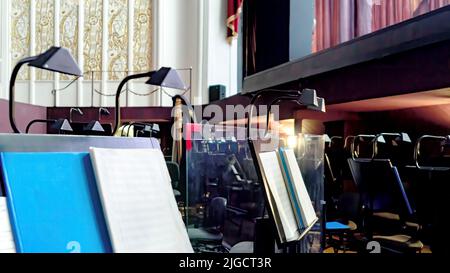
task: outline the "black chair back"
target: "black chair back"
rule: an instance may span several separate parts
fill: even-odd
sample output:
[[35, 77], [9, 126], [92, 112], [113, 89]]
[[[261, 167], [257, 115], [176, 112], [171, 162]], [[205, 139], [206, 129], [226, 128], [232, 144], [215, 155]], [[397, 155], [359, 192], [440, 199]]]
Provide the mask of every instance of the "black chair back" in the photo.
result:
[[175, 189], [177, 189], [179, 185], [180, 177], [180, 170], [179, 165], [175, 162], [166, 162], [167, 167], [172, 181], [172, 187]]
[[222, 197], [217, 197], [212, 199], [208, 207], [207, 222], [207, 226], [212, 227], [219, 229], [221, 229], [224, 225], [226, 219], [227, 203], [227, 199], [226, 199]]
[[406, 217], [410, 217], [414, 212], [408, 197], [406, 193], [400, 176], [396, 167], [392, 166], [390, 160], [359, 160], [349, 159], [349, 163], [355, 183], [361, 196], [361, 201], [363, 205], [373, 212], [379, 211], [397, 213], [402, 216]]

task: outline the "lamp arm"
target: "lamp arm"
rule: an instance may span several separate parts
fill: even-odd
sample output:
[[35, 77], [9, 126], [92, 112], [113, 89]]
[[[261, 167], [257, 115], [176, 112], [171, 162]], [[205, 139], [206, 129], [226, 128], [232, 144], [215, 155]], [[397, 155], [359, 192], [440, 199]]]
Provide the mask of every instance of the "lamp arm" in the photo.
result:
[[124, 78], [121, 83], [120, 83], [116, 92], [115, 107], [115, 121], [113, 130], [112, 135], [113, 137], [117, 132], [121, 120], [120, 111], [120, 98], [123, 87], [125, 86], [128, 81], [141, 78], [150, 77], [154, 74], [154, 70], [150, 72], [143, 73], [132, 75], [130, 75]]
[[30, 129], [33, 124], [38, 123], [53, 123], [57, 121], [53, 119], [37, 119], [32, 121], [27, 125], [26, 130], [26, 134], [28, 134]]
[[79, 115], [84, 116], [84, 115], [83, 111], [79, 108], [75, 108], [73, 106], [70, 110], [69, 117], [69, 122], [72, 123], [73, 123], [73, 112], [75, 112], [76, 111]]
[[293, 97], [301, 95], [301, 92], [297, 90], [283, 90], [271, 89], [267, 89], [258, 92], [253, 96], [249, 104], [250, 108], [250, 110], [247, 119], [247, 137], [250, 141], [251, 139], [250, 133], [253, 115], [254, 108], [256, 108], [254, 104], [258, 100], [266, 94], [270, 93], [274, 93], [286, 95], [286, 96], [291, 95]]
[[270, 113], [271, 115], [273, 105], [277, 104], [284, 101], [289, 101], [294, 102], [301, 106], [302, 104], [296, 99], [296, 96], [292, 95], [293, 96], [288, 96], [280, 97], [273, 101], [269, 104], [266, 118], [266, 125], [265, 129], [264, 136], [267, 136], [268, 135], [270, 120]]
[[23, 65], [31, 62], [37, 58], [38, 57], [29, 57], [21, 60], [17, 63], [13, 70], [10, 81], [9, 92], [9, 115], [10, 125], [14, 133], [16, 133], [21, 134], [20, 130], [16, 126], [14, 114], [15, 110], [15, 84], [18, 74], [20, 70]]
[[99, 123], [101, 121], [102, 113], [102, 112], [106, 113], [104, 114], [109, 116], [110, 114], [108, 109], [104, 107], [100, 107], [98, 113], [98, 119]]

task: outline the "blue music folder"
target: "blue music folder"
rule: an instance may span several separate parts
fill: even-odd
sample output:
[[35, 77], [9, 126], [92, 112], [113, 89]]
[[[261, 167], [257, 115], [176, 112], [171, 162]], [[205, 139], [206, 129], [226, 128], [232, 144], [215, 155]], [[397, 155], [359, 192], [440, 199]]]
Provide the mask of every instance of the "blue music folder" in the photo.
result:
[[107, 253], [112, 251], [111, 245], [98, 193], [94, 174], [88, 153], [1, 153], [1, 159], [2, 169], [12, 227], [17, 251], [24, 253]]

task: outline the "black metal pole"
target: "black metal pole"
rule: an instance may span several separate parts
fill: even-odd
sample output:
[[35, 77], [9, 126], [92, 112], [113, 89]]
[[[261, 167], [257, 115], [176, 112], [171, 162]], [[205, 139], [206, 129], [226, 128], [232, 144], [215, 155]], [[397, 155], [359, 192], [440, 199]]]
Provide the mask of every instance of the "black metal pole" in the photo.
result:
[[267, 94], [278, 94], [288, 96], [292, 96], [292, 98], [301, 95], [301, 92], [297, 90], [283, 90], [269, 89], [265, 89], [267, 90], [263, 90], [256, 93], [255, 94], [252, 98], [249, 105], [250, 106], [250, 110], [247, 119], [247, 137], [250, 141], [251, 137], [250, 132], [251, 132], [251, 128], [253, 113], [255, 106], [256, 101], [262, 97]]
[[120, 125], [121, 116], [120, 115], [120, 98], [123, 87], [125, 86], [128, 81], [141, 78], [150, 77], [154, 74], [154, 71], [143, 73], [132, 75], [125, 77], [119, 85], [116, 93], [115, 108], [115, 121], [113, 130], [112, 135], [113, 136], [115, 135]]
[[15, 112], [15, 83], [19, 72], [21, 67], [25, 64], [30, 62], [36, 59], [36, 57], [31, 57], [23, 59], [16, 64], [12, 73], [10, 81], [9, 94], [9, 118], [11, 127], [14, 133], [20, 134], [21, 133], [19, 129], [17, 127], [15, 123], [14, 110]]
[[36, 123], [48, 123], [46, 124], [54, 123], [57, 121], [53, 119], [36, 119], [38, 120], [34, 120], [29, 123], [26, 128], [26, 134], [28, 134], [30, 129], [31, 129], [31, 126]]

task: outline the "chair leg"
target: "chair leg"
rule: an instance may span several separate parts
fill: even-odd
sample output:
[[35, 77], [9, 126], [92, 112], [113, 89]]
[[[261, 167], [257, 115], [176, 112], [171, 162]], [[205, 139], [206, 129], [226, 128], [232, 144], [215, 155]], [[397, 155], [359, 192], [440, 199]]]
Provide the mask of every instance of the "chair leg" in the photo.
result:
[[338, 235], [340, 236], [339, 237], [340, 245], [342, 248], [344, 255], [346, 252], [345, 244], [344, 240], [344, 237], [342, 233]]
[[244, 218], [242, 218], [240, 222], [239, 229], [239, 238], [241, 238], [242, 234], [242, 230], [244, 222]]

